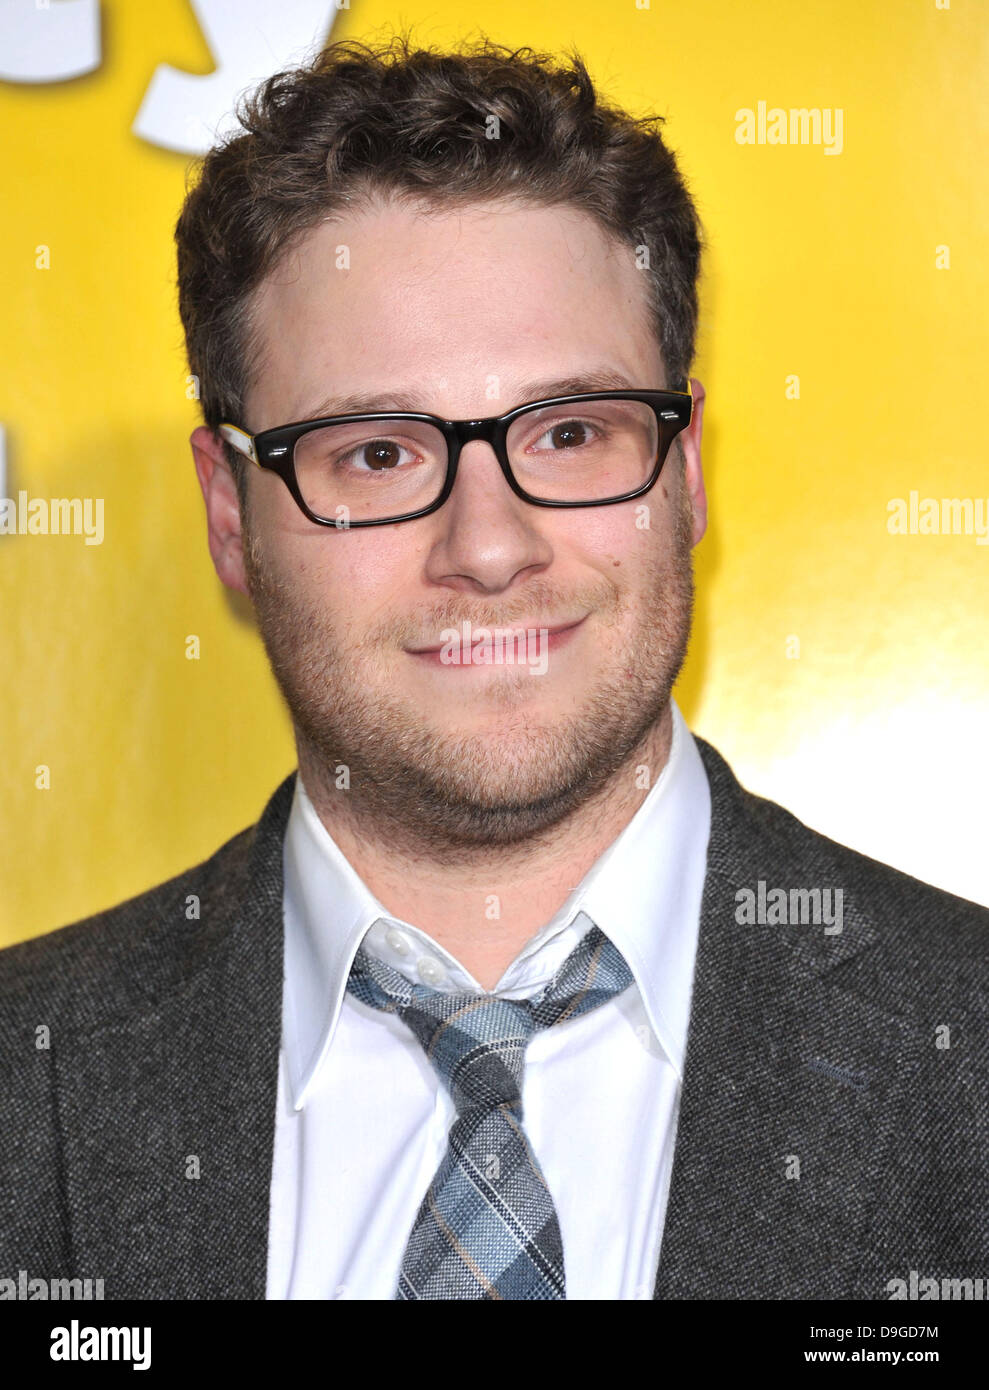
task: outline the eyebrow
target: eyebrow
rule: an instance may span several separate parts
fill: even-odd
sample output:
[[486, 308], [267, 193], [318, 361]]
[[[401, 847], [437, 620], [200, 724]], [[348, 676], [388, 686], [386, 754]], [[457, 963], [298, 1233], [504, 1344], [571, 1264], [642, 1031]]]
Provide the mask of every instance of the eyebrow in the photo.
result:
[[[520, 405], [540, 400], [595, 391], [647, 389], [664, 389], [644, 387], [630, 380], [624, 373], [611, 369], [599, 369], [568, 377], [529, 381], [520, 386], [514, 404], [494, 413], [504, 413]], [[300, 421], [317, 419], [340, 415], [388, 412], [437, 413], [426, 410], [423, 405], [423, 393], [416, 395], [405, 392], [373, 392], [328, 397], [294, 418]]]

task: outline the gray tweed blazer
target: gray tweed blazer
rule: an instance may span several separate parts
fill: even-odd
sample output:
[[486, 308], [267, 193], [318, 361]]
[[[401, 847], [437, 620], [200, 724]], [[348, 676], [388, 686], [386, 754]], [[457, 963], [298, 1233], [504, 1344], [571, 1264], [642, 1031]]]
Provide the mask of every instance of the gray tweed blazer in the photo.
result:
[[[655, 1293], [657, 1299], [888, 1299], [892, 1280], [989, 1277], [989, 1015], [985, 964], [989, 912], [860, 855], [808, 829], [786, 810], [743, 789], [719, 753], [697, 739], [712, 788], [712, 824], [674, 1164]], [[276, 790], [257, 825], [238, 834], [202, 864], [112, 909], [0, 953], [0, 1278], [103, 1278], [106, 1298], [263, 1299], [281, 1015], [283, 843], [295, 773]], [[740, 924], [740, 895], [771, 889], [842, 889], [841, 933], [808, 924]]]

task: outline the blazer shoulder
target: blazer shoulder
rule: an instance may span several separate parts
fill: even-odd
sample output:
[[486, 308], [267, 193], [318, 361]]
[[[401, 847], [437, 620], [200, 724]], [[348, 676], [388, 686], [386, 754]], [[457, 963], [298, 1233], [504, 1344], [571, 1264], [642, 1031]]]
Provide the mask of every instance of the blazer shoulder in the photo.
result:
[[743, 787], [720, 752], [697, 738], [712, 790], [712, 833], [708, 865], [721, 875], [740, 880], [737, 887], [756, 887], [747, 879], [762, 878], [768, 888], [841, 890], [845, 908], [876, 931], [883, 955], [903, 969], [923, 972], [947, 965], [964, 976], [972, 988], [985, 999], [985, 964], [989, 938], [989, 912], [987, 908], [877, 860], [814, 829], [784, 807]]
[[0, 950], [0, 1032], [22, 1029], [25, 1018], [42, 1021], [52, 1016], [79, 1026], [96, 1026], [140, 1001], [145, 1004], [195, 973], [222, 936], [232, 908], [246, 891], [257, 824], [242, 829], [202, 862], [106, 910], [100, 911], [46, 933]]

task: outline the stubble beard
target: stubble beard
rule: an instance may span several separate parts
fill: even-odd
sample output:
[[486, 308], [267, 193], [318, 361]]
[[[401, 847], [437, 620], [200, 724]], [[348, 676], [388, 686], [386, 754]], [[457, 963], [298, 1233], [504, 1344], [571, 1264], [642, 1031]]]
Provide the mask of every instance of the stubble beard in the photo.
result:
[[[552, 828], [594, 799], [608, 795], [617, 778], [634, 775], [638, 757], [647, 755], [686, 655], [693, 609], [692, 519], [684, 488], [671, 539], [650, 562], [642, 607], [634, 624], [611, 653], [595, 688], [564, 710], [537, 715], [529, 701], [532, 682], [542, 681], [522, 664], [484, 675], [475, 686], [473, 674], [438, 674], [436, 684], [449, 679], [451, 720], [465, 701], [497, 710], [497, 724], [468, 729], [444, 728], [430, 709], [419, 710], [401, 691], [401, 663], [418, 660], [401, 652], [395, 625], [387, 632], [378, 629], [346, 649], [318, 601], [283, 580], [245, 524], [244, 555], [249, 589], [267, 654], [293, 721], [303, 784], [321, 815], [326, 810], [347, 820], [354, 831], [422, 855], [498, 848], [543, 840]], [[570, 642], [605, 637], [614, 622], [627, 617], [627, 599], [602, 576], [577, 603], [536, 578], [525, 589], [526, 613], [592, 611], [587, 627]], [[524, 615], [506, 603], [497, 622], [481, 622], [456, 597], [438, 617], [437, 632], [468, 618], [474, 626], [503, 627]], [[564, 651], [559, 658], [580, 671], [580, 655]], [[382, 676], [381, 652], [388, 653], [390, 686]], [[660, 769], [649, 766], [650, 783]]]

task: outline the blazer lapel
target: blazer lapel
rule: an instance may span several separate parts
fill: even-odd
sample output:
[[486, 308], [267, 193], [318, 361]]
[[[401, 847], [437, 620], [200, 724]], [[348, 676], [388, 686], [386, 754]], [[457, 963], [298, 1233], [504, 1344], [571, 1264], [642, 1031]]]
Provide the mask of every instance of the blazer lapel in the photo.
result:
[[[143, 1008], [60, 1041], [54, 1055], [57, 1114], [64, 1138], [66, 1194], [76, 1275], [103, 1279], [106, 1298], [265, 1298], [269, 1202], [280, 1038], [283, 934], [282, 899], [282, 845], [294, 784], [294, 773], [276, 791], [257, 826], [202, 866], [153, 894], [157, 910], [174, 920], [174, 958], [157, 963]], [[201, 895], [201, 919], [185, 920], [189, 893]], [[212, 869], [222, 859], [223, 877]]]
[[[883, 1295], [871, 1286], [869, 1231], [895, 1111], [909, 1085], [910, 1067], [898, 1065], [909, 1045], [904, 1023], [855, 988], [858, 969], [876, 948], [877, 935], [849, 883], [841, 884], [824, 841], [779, 808], [744, 791], [715, 749], [697, 739], [712, 788], [712, 822], [674, 1162], [654, 1298], [826, 1298]], [[756, 891], [760, 879], [769, 887], [789, 889], [844, 888], [841, 934], [825, 934], [823, 925], [740, 925], [736, 918], [741, 888]]]

